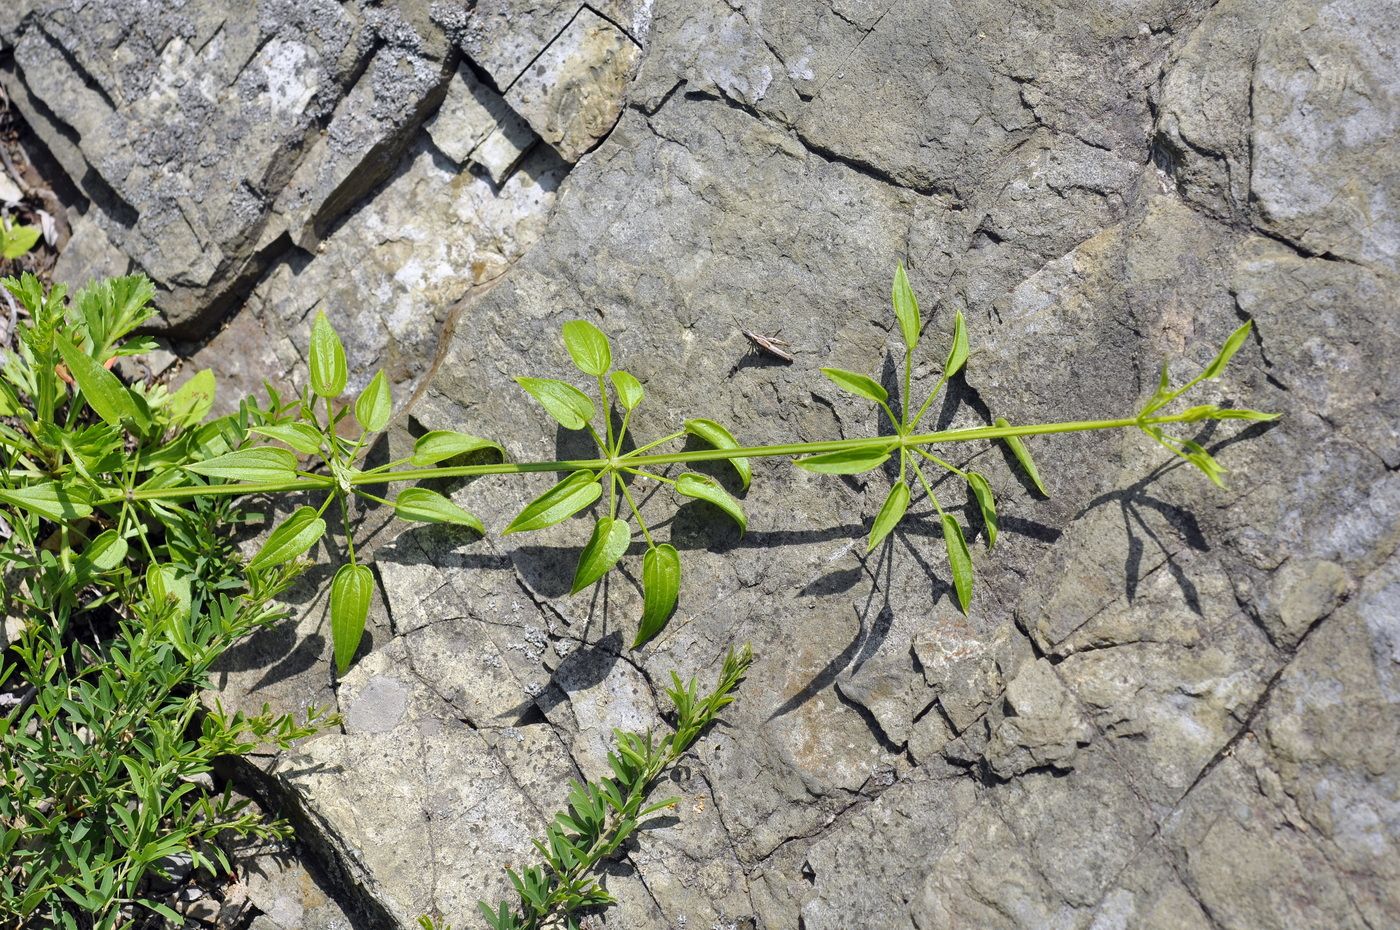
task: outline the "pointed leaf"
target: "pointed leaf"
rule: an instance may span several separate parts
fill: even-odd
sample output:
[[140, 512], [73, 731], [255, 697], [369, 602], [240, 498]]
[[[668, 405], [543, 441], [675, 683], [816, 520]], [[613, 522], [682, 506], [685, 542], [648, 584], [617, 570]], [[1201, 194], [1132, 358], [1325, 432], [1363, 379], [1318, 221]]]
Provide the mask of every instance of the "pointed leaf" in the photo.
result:
[[684, 496], [706, 501], [721, 509], [738, 523], [741, 534], [747, 530], [747, 519], [741, 505], [712, 477], [696, 473], [684, 473], [676, 480], [675, 491]]
[[189, 428], [201, 422], [211, 409], [216, 395], [216, 381], [214, 373], [211, 369], [203, 369], [194, 375], [171, 395], [166, 407], [167, 415], [172, 423], [183, 428]]
[[885, 403], [888, 398], [888, 393], [884, 388], [872, 379], [864, 375], [835, 368], [821, 368], [822, 373], [841, 389], [851, 393], [879, 403]]
[[209, 477], [246, 482], [268, 483], [293, 480], [296, 476], [296, 459], [292, 451], [271, 447], [257, 447], [238, 450], [184, 467], [188, 470]]
[[309, 550], [324, 535], [326, 524], [312, 507], [304, 506], [299, 508], [272, 532], [258, 552], [249, 563], [249, 569], [277, 566], [294, 560]]
[[668, 543], [648, 550], [644, 558], [643, 575], [644, 608], [637, 635], [631, 648], [636, 649], [652, 639], [663, 630], [676, 606], [680, 585], [681, 569], [678, 551]]
[[340, 338], [323, 311], [319, 311], [313, 324], [310, 342], [309, 355], [310, 378], [313, 391], [319, 396], [326, 399], [335, 399], [344, 392], [348, 376], [346, 355]]
[[869, 536], [867, 552], [873, 551], [899, 523], [907, 511], [910, 500], [910, 491], [908, 485], [902, 480], [892, 486], [876, 517]]
[[570, 593], [575, 594], [598, 581], [614, 566], [630, 545], [631, 533], [625, 520], [604, 516], [598, 520], [592, 535], [582, 551], [573, 581]]
[[[1004, 441], [1027, 476], [1039, 492], [1045, 497], [1049, 496], [1027, 447], [1021, 438], [1017, 436], [1005, 437]], [[995, 425], [999, 427], [1006, 427], [1010, 426], [1009, 422], [1003, 418], [996, 418]]]
[[1145, 416], [1154, 412], [1159, 409], [1171, 400], [1171, 395], [1168, 363], [1164, 361], [1161, 368], [1158, 387], [1143, 407], [1141, 415]]
[[1282, 415], [1277, 413], [1271, 413], [1239, 408], [1223, 408], [1216, 411], [1210, 418], [1219, 420], [1240, 419], [1254, 421], [1272, 421], [1277, 419]]
[[944, 366], [944, 377], [951, 378], [955, 376], [965, 364], [969, 353], [969, 345], [963, 313], [959, 310], [955, 315], [953, 341]]
[[862, 473], [878, 467], [890, 458], [890, 449], [880, 448], [847, 450], [820, 454], [794, 460], [794, 464], [806, 470], [823, 474], [849, 475]]
[[957, 597], [962, 611], [966, 613], [972, 597], [973, 589], [973, 570], [971, 558], [961, 526], [953, 516], [944, 513], [942, 517], [942, 528], [951, 572]]
[[904, 266], [902, 262], [897, 267], [892, 290], [892, 303], [902, 336], [908, 350], [912, 352], [918, 342], [922, 327], [918, 302], [908, 281]]
[[505, 451], [501, 445], [493, 441], [450, 430], [434, 430], [423, 435], [415, 442], [412, 463], [421, 466], [433, 465], [452, 458], [485, 449], [494, 449], [504, 461]]
[[552, 417], [567, 429], [576, 430], [583, 429], [595, 415], [594, 405], [588, 397], [572, 385], [553, 379], [519, 377], [515, 379], [520, 386], [534, 397]]
[[1184, 450], [1181, 454], [1192, 464], [1196, 466], [1206, 477], [1219, 487], [1224, 488], [1223, 476], [1228, 473], [1204, 448], [1195, 441], [1187, 440], [1182, 442]]
[[597, 376], [603, 376], [611, 366], [611, 354], [609, 342], [605, 334], [591, 323], [583, 320], [573, 320], [563, 324], [562, 335], [566, 348], [577, 367], [586, 374]]
[[249, 432], [267, 437], [284, 443], [296, 451], [308, 455], [320, 454], [323, 439], [322, 434], [309, 424], [301, 422], [289, 422], [287, 423], [270, 425], [250, 428]]
[[987, 546], [989, 550], [994, 547], [997, 535], [997, 529], [995, 499], [989, 483], [985, 477], [975, 472], [968, 472], [966, 478], [969, 486], [978, 504], [981, 515], [987, 531]]
[[395, 513], [403, 519], [418, 522], [458, 524], [469, 527], [484, 535], [485, 528], [479, 519], [444, 496], [427, 488], [411, 487], [400, 492], [394, 503]]
[[364, 431], [370, 433], [379, 432], [387, 425], [392, 413], [392, 395], [391, 388], [381, 368], [357, 397], [354, 407], [354, 416]]
[[[684, 426], [685, 431], [717, 449], [733, 449], [740, 448], [739, 443], [727, 428], [715, 421], [701, 418], [686, 420]], [[728, 460], [741, 479], [741, 489], [747, 490], [751, 481], [751, 469], [748, 459], [743, 457], [736, 457]]]
[[98, 416], [110, 425], [120, 426], [123, 419], [130, 420], [143, 428], [149, 421], [131, 393], [118, 378], [85, 352], [73, 345], [65, 339], [59, 338], [57, 344], [65, 365], [89, 405]]
[[1217, 378], [1224, 370], [1231, 358], [1245, 342], [1252, 328], [1252, 320], [1249, 320], [1236, 329], [1227, 339], [1216, 356], [1203, 372], [1202, 379], [1211, 380]]
[[503, 535], [540, 529], [556, 524], [589, 506], [601, 496], [602, 489], [595, 473], [585, 470], [573, 472], [525, 507], [504, 531]]
[[338, 674], [344, 674], [359, 647], [365, 627], [374, 587], [373, 574], [366, 565], [346, 563], [338, 569], [332, 581], [330, 597], [330, 610], [335, 662]]
[[44, 482], [22, 488], [0, 489], [0, 501], [55, 522], [69, 521], [86, 517], [93, 512], [86, 492], [79, 488], [64, 488], [53, 482]]
[[616, 371], [610, 376], [623, 409], [629, 411], [634, 409], [642, 402], [644, 395], [643, 387], [640, 381], [626, 371]]

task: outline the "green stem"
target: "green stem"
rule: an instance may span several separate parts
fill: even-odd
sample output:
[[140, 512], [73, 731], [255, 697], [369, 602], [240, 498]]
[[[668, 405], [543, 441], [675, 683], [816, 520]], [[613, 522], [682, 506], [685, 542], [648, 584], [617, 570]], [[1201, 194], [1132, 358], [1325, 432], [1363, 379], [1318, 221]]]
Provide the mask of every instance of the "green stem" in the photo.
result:
[[911, 431], [916, 430], [919, 424], [933, 401], [939, 394], [947, 382], [948, 378], [946, 371], [945, 371], [917, 413], [910, 428]]
[[965, 471], [932, 454], [921, 448], [916, 448], [915, 451], [921, 456], [927, 460], [965, 479], [968, 475]]
[[912, 371], [912, 360], [913, 348], [906, 348], [904, 363], [903, 389], [901, 393], [902, 412], [903, 416], [898, 425], [900, 432], [904, 433], [905, 425], [909, 423], [909, 412]]
[[927, 479], [917, 461], [912, 461], [913, 468], [929, 499], [933, 504], [941, 519], [944, 514], [942, 507], [934, 494], [930, 484]]
[[394, 505], [388, 500], [359, 489], [355, 489], [354, 493], [358, 496], [384, 506], [392, 507]]
[[623, 458], [631, 458], [639, 455], [667, 442], [683, 437], [686, 433], [682, 430], [656, 440], [633, 451]]
[[641, 477], [665, 483], [673, 486], [677, 483], [672, 479], [667, 478], [638, 469], [624, 466], [622, 470], [631, 474]]
[[630, 421], [632, 410], [625, 410], [624, 418], [612, 449], [612, 454], [615, 458], [620, 455], [622, 446], [625, 440]]
[[[1018, 425], [971, 427], [898, 437], [882, 436], [803, 443], [792, 443], [722, 449], [715, 448], [645, 455], [641, 452], [684, 435], [684, 430], [621, 457], [631, 468], [707, 461], [726, 461], [738, 458], [791, 457], [831, 452], [880, 449], [888, 449], [895, 445], [907, 448], [936, 444], [1147, 426], [1190, 421], [1188, 413], [1172, 415]], [[493, 463], [478, 465], [418, 468], [387, 472], [359, 473], [348, 478], [352, 486], [460, 477], [551, 472], [601, 471], [614, 464], [607, 458], [573, 460]], [[329, 489], [337, 483], [332, 477], [308, 474], [298, 479], [278, 482], [208, 485], [141, 489], [132, 493], [133, 500], [156, 500], [209, 495], [236, 495]], [[93, 502], [99, 506], [120, 503], [124, 493], [114, 493]]]
[[599, 451], [606, 455], [609, 453], [610, 447], [603, 439], [592, 424], [588, 423], [586, 427], [594, 440]]
[[603, 376], [599, 375], [597, 379], [601, 407], [604, 420], [607, 442], [602, 451], [606, 454], [615, 455], [613, 428], [611, 420], [611, 409], [606, 384]]
[[625, 482], [619, 481], [618, 483], [648, 543], [649, 547], [655, 548], [655, 544], [653, 539], [636, 503], [631, 494]]

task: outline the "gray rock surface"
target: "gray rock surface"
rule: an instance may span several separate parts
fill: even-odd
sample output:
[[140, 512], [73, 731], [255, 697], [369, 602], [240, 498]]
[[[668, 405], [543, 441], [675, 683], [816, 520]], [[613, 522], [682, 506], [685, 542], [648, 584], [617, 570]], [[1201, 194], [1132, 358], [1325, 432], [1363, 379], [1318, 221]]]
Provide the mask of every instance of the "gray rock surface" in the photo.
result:
[[[1224, 379], [1202, 386], [1200, 398], [1282, 412], [1279, 422], [1199, 435], [1231, 473], [1218, 490], [1136, 433], [1084, 433], [1032, 442], [1051, 497], [1033, 494], [995, 448], [949, 450], [990, 476], [1001, 503], [997, 548], [974, 539], [979, 588], [966, 617], [953, 604], [939, 539], [921, 498], [888, 548], [861, 555], [888, 476], [843, 480], [757, 463], [744, 538], [699, 504], [650, 495], [642, 511], [684, 554], [681, 607], [661, 638], [633, 654], [641, 544], [603, 589], [568, 597], [582, 524], [506, 538], [377, 523], [366, 529], [384, 594], [359, 663], [332, 691], [325, 674], [324, 577], [309, 576], [298, 628], [250, 645], [224, 672], [225, 701], [287, 707], [334, 698], [347, 725], [275, 761], [268, 777], [349, 894], [400, 927], [426, 912], [469, 923], [476, 898], [505, 894], [501, 865], [520, 863], [572, 777], [601, 773], [610, 729], [655, 726], [670, 670], [709, 677], [728, 644], [750, 641], [759, 657], [738, 701], [677, 774], [678, 819], [629, 847], [609, 881], [621, 904], [597, 923], [625, 928], [1373, 928], [1400, 923], [1400, 423], [1396, 57], [1400, 15], [1373, 0], [1182, 0], [1064, 5], [947, 0], [578, 4], [484, 0], [473, 7], [405, 4], [385, 48], [440, 69], [385, 113], [354, 89], [374, 71], [354, 36], [389, 28], [385, 11], [347, 3], [348, 49], [301, 36], [339, 92], [303, 104], [406, 153], [353, 211], [337, 206], [334, 158], [319, 162], [305, 209], [270, 208], [240, 243], [276, 226], [317, 249], [276, 256], [205, 358], [251, 343], [248, 372], [293, 374], [316, 305], [340, 303], [357, 376], [387, 362], [399, 382], [421, 385], [391, 455], [418, 429], [455, 428], [499, 439], [518, 460], [584, 452], [513, 385], [513, 375], [574, 377], [557, 335], [562, 321], [587, 317], [613, 334], [615, 357], [647, 384], [638, 435], [665, 436], [690, 415], [721, 419], [746, 443], [867, 435], [881, 424], [818, 375], [822, 365], [872, 372], [895, 385], [888, 279], [904, 259], [929, 323], [915, 393], [932, 386], [955, 309], [966, 313], [974, 358], [934, 417], [939, 426], [1123, 416], [1152, 390], [1163, 357], [1178, 381], [1193, 376], [1243, 318], [1257, 325]], [[56, 9], [13, 24], [16, 81], [44, 132], [47, 83], [24, 62], [61, 61], [65, 18]], [[78, 180], [90, 169], [118, 190], [138, 143], [115, 131], [50, 143]], [[447, 489], [497, 531], [547, 480], [500, 478]], [[67, 96], [93, 127], [123, 110], [135, 76], [101, 63]], [[547, 144], [514, 143], [519, 166], [503, 183], [480, 152], [505, 123], [511, 113]], [[782, 333], [797, 361], [785, 367], [752, 355], [740, 329]], [[164, 283], [217, 304], [195, 261]], [[139, 268], [155, 264], [100, 215], [91, 220]], [[142, 200], [125, 236], [160, 214]], [[614, 50], [605, 68], [587, 62], [600, 45]], [[344, 218], [320, 230], [318, 210]]]
[[[450, 4], [369, 0], [263, 0], [250, 4], [20, 0], [0, 18], [0, 81], [81, 193], [74, 210], [75, 245], [58, 269], [58, 278], [80, 284], [92, 275], [138, 269], [156, 280], [163, 328], [180, 341], [202, 343], [235, 396], [259, 389], [263, 380], [288, 381], [305, 351], [302, 316], [322, 305], [356, 337], [352, 346], [353, 388], [384, 366], [409, 393], [432, 362], [439, 337], [459, 300], [489, 283], [536, 239], [567, 167], [606, 135], [620, 114], [625, 87], [637, 64], [648, 8], [621, 1], [592, 9], [576, 1], [551, 5], [549, 15], [528, 8], [452, 10]], [[489, 33], [489, 56], [463, 36]]]

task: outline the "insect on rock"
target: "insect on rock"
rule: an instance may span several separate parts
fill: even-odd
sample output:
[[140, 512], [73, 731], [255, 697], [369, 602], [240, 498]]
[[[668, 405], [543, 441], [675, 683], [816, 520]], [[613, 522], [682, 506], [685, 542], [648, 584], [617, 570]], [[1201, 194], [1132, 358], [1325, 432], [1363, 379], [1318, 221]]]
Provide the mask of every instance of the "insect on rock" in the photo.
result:
[[777, 338], [776, 334], [772, 336], [766, 336], [747, 330], [740, 330], [760, 353], [779, 360], [786, 364], [791, 364], [795, 362], [795, 358], [784, 349], [788, 344]]

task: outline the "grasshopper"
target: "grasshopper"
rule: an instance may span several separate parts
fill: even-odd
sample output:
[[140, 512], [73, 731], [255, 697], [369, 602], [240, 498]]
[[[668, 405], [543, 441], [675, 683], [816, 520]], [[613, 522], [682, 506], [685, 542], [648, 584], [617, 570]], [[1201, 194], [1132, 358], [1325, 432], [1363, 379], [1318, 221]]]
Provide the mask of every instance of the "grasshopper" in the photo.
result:
[[759, 352], [779, 360], [786, 364], [791, 364], [795, 362], [795, 358], [784, 349], [789, 344], [777, 338], [777, 333], [773, 336], [766, 336], [747, 330], [740, 330]]

